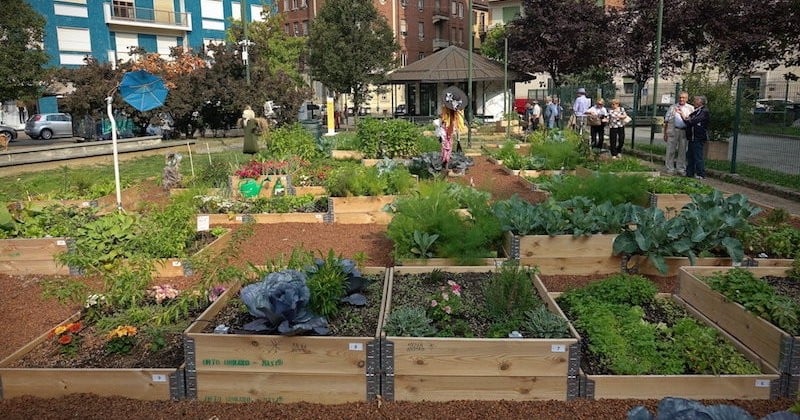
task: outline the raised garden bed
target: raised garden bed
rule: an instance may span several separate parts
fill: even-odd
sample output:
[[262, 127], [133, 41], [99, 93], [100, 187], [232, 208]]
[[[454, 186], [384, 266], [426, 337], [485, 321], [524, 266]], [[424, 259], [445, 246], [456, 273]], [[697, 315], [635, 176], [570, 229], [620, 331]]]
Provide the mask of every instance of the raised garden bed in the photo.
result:
[[[202, 314], [185, 332], [185, 344], [187, 367], [187, 398], [209, 401], [236, 402], [264, 401], [283, 402], [313, 401], [328, 404], [362, 401], [374, 398], [380, 391], [378, 330], [362, 336], [299, 336], [243, 334], [214, 334], [215, 326], [231, 320], [231, 304], [236, 298], [239, 286], [228, 290]], [[384, 289], [387, 283], [388, 271], [382, 268], [365, 268], [362, 273], [376, 277]], [[382, 305], [381, 296], [368, 296], [371, 305]], [[241, 310], [233, 308], [233, 317]], [[379, 325], [379, 319], [375, 319], [375, 325]]]
[[6, 239], [0, 240], [0, 272], [7, 274], [41, 274], [45, 275], [56, 274], [72, 274], [70, 268], [57, 262], [55, 256], [68, 251], [69, 238], [38, 238], [36, 239]]
[[503, 239], [503, 249], [507, 258], [518, 259], [522, 265], [536, 265], [542, 274], [569, 274], [580, 275], [616, 273], [620, 271], [620, 258], [612, 255], [612, 248], [613, 242], [617, 235], [601, 234], [576, 237], [572, 235], [516, 235], [510, 232], [505, 232]]
[[[383, 398], [387, 400], [405, 401], [490, 400], [538, 400], [543, 399], [564, 400], [579, 396], [576, 378], [579, 359], [578, 343], [575, 338], [550, 339], [528, 338], [480, 338], [387, 336], [382, 342], [388, 365], [383, 367], [388, 373], [383, 389]], [[403, 286], [407, 276], [428, 275], [434, 270], [429, 267], [396, 267], [392, 270], [391, 289], [383, 320], [387, 319], [403, 297]], [[457, 282], [465, 282], [474, 287], [480, 285], [463, 276], [484, 276], [487, 280], [494, 267], [437, 267], [447, 279], [453, 279]], [[552, 310], [553, 303], [546, 300], [545, 304]]]
[[[678, 295], [691, 306], [715, 323], [718, 327], [737, 339], [784, 375], [787, 396], [794, 397], [797, 393], [797, 382], [800, 375], [800, 338], [785, 331], [774, 324], [749, 311], [745, 307], [714, 290], [702, 279], [715, 273], [724, 273], [730, 271], [732, 267], [684, 267], [680, 270]], [[786, 278], [788, 267], [764, 267], [744, 267], [756, 277], [761, 278], [768, 276]]]
[[353, 224], [379, 224], [384, 225], [389, 223], [392, 218], [392, 214], [384, 210], [386, 206], [391, 204], [397, 197], [393, 195], [385, 195], [383, 196], [367, 196], [333, 197], [329, 197], [329, 213], [331, 216], [330, 220], [334, 223]]

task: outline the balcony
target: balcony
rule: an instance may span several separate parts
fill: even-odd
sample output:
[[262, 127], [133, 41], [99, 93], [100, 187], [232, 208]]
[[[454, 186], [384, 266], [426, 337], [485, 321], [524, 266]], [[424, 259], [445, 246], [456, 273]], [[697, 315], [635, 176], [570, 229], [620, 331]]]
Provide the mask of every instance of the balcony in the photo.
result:
[[432, 42], [432, 47], [434, 51], [445, 48], [447, 48], [450, 44], [449, 40], [445, 39], [438, 38], [434, 38]]
[[183, 34], [192, 30], [191, 17], [191, 13], [149, 8], [113, 5], [109, 3], [104, 3], [104, 9], [105, 23], [117, 29], [123, 29], [140, 32], [136, 29], [156, 29]]
[[449, 10], [445, 9], [440, 9], [439, 7], [435, 7], [433, 11], [432, 12], [432, 22], [435, 24], [441, 22], [449, 21], [450, 17], [449, 14]]

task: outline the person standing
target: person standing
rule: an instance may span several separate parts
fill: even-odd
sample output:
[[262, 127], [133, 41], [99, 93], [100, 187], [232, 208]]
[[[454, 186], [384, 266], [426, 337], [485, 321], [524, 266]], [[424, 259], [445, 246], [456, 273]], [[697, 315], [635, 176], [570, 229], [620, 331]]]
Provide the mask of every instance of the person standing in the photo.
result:
[[559, 119], [560, 114], [558, 105], [554, 102], [552, 98], [548, 96], [546, 100], [544, 112], [544, 120], [546, 129], [551, 129], [555, 128]]
[[530, 132], [534, 132], [534, 131], [538, 130], [540, 121], [542, 115], [542, 111], [541, 107], [538, 103], [538, 99], [532, 99], [532, 108], [529, 121]]
[[604, 105], [604, 100], [600, 97], [596, 102], [595, 106], [587, 109], [585, 113], [586, 118], [590, 127], [591, 144], [593, 148], [602, 149], [604, 144], [604, 132], [606, 124], [608, 121], [608, 112]]
[[555, 119], [555, 126], [560, 129], [563, 128], [562, 125], [562, 118], [564, 114], [564, 109], [562, 105], [560, 103], [560, 99], [556, 96], [553, 101], [555, 105], [558, 112], [557, 113]]
[[686, 173], [686, 177], [694, 177], [698, 179], [705, 179], [705, 172], [703, 156], [705, 143], [708, 139], [708, 129], [710, 121], [710, 113], [706, 107], [707, 100], [705, 96], [695, 96], [693, 101], [695, 110], [689, 114], [684, 113], [680, 108], [676, 109], [676, 113], [686, 124], [686, 134], [688, 145], [686, 157], [687, 162]]
[[688, 148], [687, 139], [687, 125], [683, 118], [675, 111], [679, 110], [686, 115], [690, 115], [694, 110], [694, 106], [688, 103], [689, 94], [685, 91], [681, 91], [678, 97], [678, 103], [671, 106], [665, 115], [664, 126], [664, 138], [667, 148], [665, 158], [665, 162], [667, 173], [672, 174], [676, 172], [680, 175], [686, 175], [687, 153]]
[[580, 128], [585, 126], [585, 114], [587, 110], [591, 107], [591, 103], [590, 99], [586, 96], [586, 92], [585, 88], [579, 88], [577, 91], [577, 96], [574, 101], [573, 106], [573, 115], [575, 118], [575, 128]]
[[624, 143], [624, 131], [625, 119], [627, 116], [625, 109], [621, 107], [619, 99], [611, 99], [611, 108], [608, 112], [608, 118], [610, 147], [610, 151], [613, 159], [618, 159], [621, 154]]

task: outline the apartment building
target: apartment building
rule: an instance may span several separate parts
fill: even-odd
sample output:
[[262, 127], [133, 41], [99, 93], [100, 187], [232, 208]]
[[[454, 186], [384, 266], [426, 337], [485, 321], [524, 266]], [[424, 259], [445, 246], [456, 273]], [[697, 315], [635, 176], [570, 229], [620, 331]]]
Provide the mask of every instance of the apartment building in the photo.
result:
[[[72, 67], [84, 65], [84, 57], [91, 56], [101, 62], [115, 63], [132, 59], [129, 53], [131, 47], [140, 47], [151, 53], [158, 53], [165, 57], [169, 55], [171, 47], [181, 46], [187, 49], [199, 50], [210, 42], [224, 42], [225, 32], [230, 26], [232, 19], [241, 20], [243, 5], [249, 22], [262, 20], [262, 11], [270, 5], [270, 1], [260, 0], [49, 0], [27, 0], [31, 7], [46, 19], [44, 47], [50, 58], [49, 67]], [[38, 112], [57, 112], [56, 97], [50, 96], [39, 100]], [[4, 106], [4, 111], [11, 111], [12, 106]]]

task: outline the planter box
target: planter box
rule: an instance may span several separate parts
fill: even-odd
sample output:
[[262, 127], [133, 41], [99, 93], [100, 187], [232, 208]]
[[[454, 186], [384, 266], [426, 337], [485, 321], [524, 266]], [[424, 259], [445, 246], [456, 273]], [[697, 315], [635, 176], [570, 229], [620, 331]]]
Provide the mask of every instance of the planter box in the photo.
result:
[[[544, 399], [565, 400], [578, 396], [577, 370], [579, 366], [578, 342], [575, 338], [555, 339], [504, 339], [405, 337], [387, 337], [382, 341], [384, 354], [383, 358], [389, 363], [382, 368], [389, 373], [382, 388], [384, 400], [423, 401], [475, 400], [540, 400]], [[391, 280], [392, 284], [399, 281], [399, 275], [431, 272], [431, 268], [395, 267]], [[494, 269], [487, 267], [440, 267], [443, 272], [488, 272]], [[386, 319], [391, 311], [391, 300], [388, 299], [382, 319]]]
[[21, 209], [32, 206], [42, 208], [56, 205], [66, 207], [89, 208], [98, 208], [98, 200], [32, 200], [30, 201], [18, 201], [9, 204], [9, 207], [13, 207], [17, 209]]
[[241, 224], [251, 222], [259, 224], [296, 223], [325, 223], [327, 219], [327, 213], [263, 213], [259, 214], [204, 214], [196, 216], [199, 217], [207, 217], [209, 221], [210, 226]]
[[729, 161], [729, 147], [730, 143], [726, 141], [706, 141], [704, 148], [704, 159], [709, 160], [714, 160]]
[[[730, 268], [704, 267], [685, 267], [680, 270], [678, 295], [699, 312], [710, 319], [720, 328], [740, 341], [760, 357], [783, 373], [795, 376], [800, 375], [800, 337], [793, 336], [760, 317], [752, 313], [739, 304], [728, 299], [720, 293], [713, 290], [700, 278], [717, 272], [730, 270]], [[769, 275], [776, 276], [786, 276], [787, 267], [748, 267], [747, 269], [760, 278]], [[789, 393], [797, 394], [796, 385]]]
[[612, 175], [621, 176], [635, 176], [656, 177], [660, 177], [661, 175], [660, 171], [644, 171], [622, 172], [601, 172], [599, 171], [581, 167], [576, 169], [576, 175], [581, 176], [588, 176], [592, 175], [596, 173], [607, 173]]
[[334, 159], [346, 160], [349, 159], [355, 159], [359, 160], [363, 158], [363, 156], [361, 152], [353, 150], [331, 150], [331, 157]]
[[[311, 402], [329, 404], [363, 401], [375, 398], [380, 392], [379, 364], [377, 334], [371, 337], [293, 336], [226, 334], [202, 333], [209, 323], [238, 291], [238, 286], [229, 289], [201, 315], [185, 332], [187, 397], [206, 401], [225, 402], [269, 401], [276, 402]], [[363, 274], [382, 274], [384, 279], [384, 297], [388, 274], [384, 268], [364, 268]]]
[[[782, 395], [782, 381], [777, 371], [733, 338], [721, 331], [723, 337], [729, 340], [745, 357], [759, 365], [763, 374], [755, 375], [601, 375], [587, 374], [580, 370], [580, 389], [581, 397], [593, 399], [659, 399], [667, 397], [679, 397], [695, 399], [766, 399], [777, 398]], [[695, 311], [678, 296], [672, 296], [673, 300], [688, 311], [690, 315], [709, 326], [714, 327], [713, 323]], [[536, 286], [553, 298], [557, 297], [561, 293], [549, 293], [540, 283]]]
[[324, 196], [328, 195], [327, 190], [322, 186], [293, 186], [290, 190], [292, 195], [300, 196], [305, 195], [312, 195], [316, 197]]
[[[363, 158], [365, 159], [361, 159], [362, 166], [363, 165], [368, 167], [371, 166], [375, 166], [380, 162], [384, 160], [385, 159], [369, 159]], [[410, 160], [408, 159], [394, 158], [396, 159], [390, 159], [393, 161], [397, 164], [406, 165], [410, 164]]]
[[612, 255], [613, 247], [613, 242], [617, 235], [604, 234], [576, 237], [569, 235], [531, 235], [519, 236], [509, 232], [504, 232], [503, 249], [507, 258], [518, 259], [522, 265], [533, 265], [538, 266], [542, 274], [551, 275], [561, 274], [584, 275], [596, 275], [621, 272], [621, 261], [620, 257]]
[[38, 239], [6, 239], [0, 240], [0, 273], [7, 274], [36, 274], [51, 275], [55, 274], [66, 275], [72, 274], [73, 270], [66, 266], [60, 264], [56, 261], [55, 256], [68, 251], [68, 244], [70, 240], [66, 238], [40, 238]]
[[[693, 267], [687, 257], [665, 257], [668, 270], [666, 274], [659, 272], [645, 257], [636, 256], [632, 261], [642, 261], [639, 267], [638, 272], [642, 274], [664, 276], [675, 276], [679, 275], [681, 267]], [[696, 267], [719, 267], [719, 269], [735, 266], [730, 258], [715, 258], [696, 258]], [[791, 266], [793, 260], [787, 259], [762, 259], [758, 258], [753, 260], [759, 267], [787, 267]]]
[[[0, 398], [11, 398], [26, 395], [42, 398], [56, 398], [74, 394], [90, 393], [106, 397], [122, 397], [143, 400], [176, 400], [184, 398], [184, 367], [172, 368], [121, 369], [85, 368], [74, 369], [62, 368], [9, 368], [11, 364], [21, 359], [35, 347], [49, 338], [47, 332], [0, 362]], [[66, 324], [80, 319], [79, 312], [58, 325]]]
[[660, 209], [664, 212], [665, 217], [670, 218], [677, 216], [685, 205], [691, 203], [691, 198], [689, 194], [658, 194], [650, 193], [650, 207], [656, 207]]
[[[471, 266], [460, 265], [455, 259], [449, 258], [427, 258], [423, 259], [401, 259], [395, 262], [399, 266], [414, 267], [469, 267]], [[492, 266], [499, 267], [503, 262], [507, 260], [506, 258], [484, 258], [477, 261], [479, 265], [471, 267], [480, 267], [485, 269], [486, 266]]]
[[384, 207], [394, 202], [397, 196], [391, 195], [385, 196], [363, 196], [341, 197], [329, 197], [329, 211], [330, 219], [333, 223], [354, 224], [388, 224], [392, 218], [392, 214], [384, 211]]
[[[192, 274], [192, 268], [187, 259], [176, 258], [158, 259], [153, 270], [156, 277], [172, 277], [187, 276]], [[203, 255], [209, 253], [216, 253], [223, 249], [230, 241], [233, 233], [229, 230], [220, 236], [196, 253], [194, 257]]]

